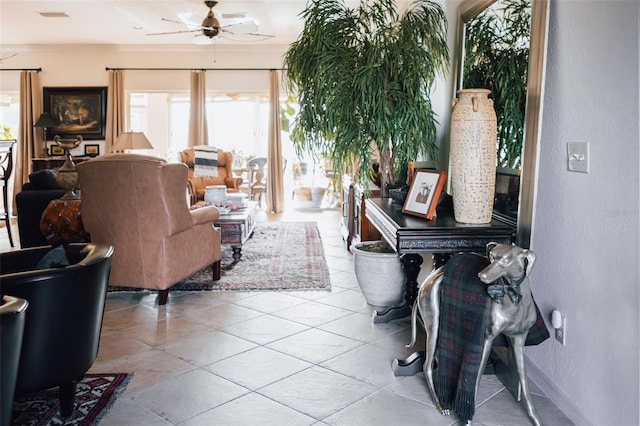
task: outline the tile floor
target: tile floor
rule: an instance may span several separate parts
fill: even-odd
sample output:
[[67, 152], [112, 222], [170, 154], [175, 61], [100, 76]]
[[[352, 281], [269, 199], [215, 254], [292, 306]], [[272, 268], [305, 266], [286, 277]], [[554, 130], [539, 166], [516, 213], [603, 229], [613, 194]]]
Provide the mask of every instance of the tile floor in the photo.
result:
[[[168, 304], [159, 308], [154, 293], [110, 294], [107, 301], [99, 355], [90, 372], [134, 372], [133, 379], [100, 425], [322, 425], [458, 425], [456, 418], [440, 415], [431, 402], [422, 373], [408, 377], [395, 377], [391, 369], [392, 359], [406, 356], [415, 350], [404, 348], [410, 339], [409, 319], [398, 320], [385, 324], [372, 324], [372, 307], [367, 305], [359, 290], [353, 271], [351, 254], [346, 250], [339, 228], [339, 214], [336, 210], [268, 215], [260, 212], [259, 220], [317, 221], [331, 274], [331, 291], [255, 292], [171, 292]], [[479, 425], [531, 425], [522, 404], [517, 403], [494, 376], [485, 375], [481, 382], [474, 422]], [[569, 425], [573, 423], [533, 386], [535, 404], [543, 423], [549, 425]], [[9, 250], [6, 230], [0, 229], [0, 249]]]

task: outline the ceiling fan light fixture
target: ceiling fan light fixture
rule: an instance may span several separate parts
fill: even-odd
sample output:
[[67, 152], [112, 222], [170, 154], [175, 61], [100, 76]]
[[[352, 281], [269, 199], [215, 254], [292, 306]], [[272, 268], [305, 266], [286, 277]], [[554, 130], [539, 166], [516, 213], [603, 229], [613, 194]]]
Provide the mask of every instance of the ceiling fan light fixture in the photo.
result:
[[202, 29], [202, 33], [209, 38], [213, 38], [217, 36], [220, 32], [220, 25], [218, 19], [214, 15], [212, 11], [210, 10], [206, 18], [203, 20], [201, 25]]

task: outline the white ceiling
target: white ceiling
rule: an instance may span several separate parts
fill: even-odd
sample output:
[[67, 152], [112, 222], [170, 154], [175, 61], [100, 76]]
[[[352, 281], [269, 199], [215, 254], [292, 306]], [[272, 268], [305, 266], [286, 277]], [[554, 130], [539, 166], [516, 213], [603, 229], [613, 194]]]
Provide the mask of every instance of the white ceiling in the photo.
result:
[[[182, 24], [162, 21], [163, 18], [199, 25], [209, 11], [202, 0], [38, 0], [0, 0], [0, 54], [6, 54], [8, 45], [64, 45], [68, 44], [117, 45], [193, 45], [194, 33], [147, 36], [146, 33], [187, 30], [192, 29]], [[302, 21], [298, 15], [306, 5], [306, 0], [220, 0], [213, 10], [218, 14], [244, 12], [259, 23], [259, 33], [274, 35], [271, 39], [251, 43], [287, 45], [296, 39], [302, 30]], [[41, 12], [63, 12], [69, 17], [42, 17]], [[217, 38], [215, 43], [232, 44], [241, 43]], [[222, 20], [221, 26], [238, 21]]]

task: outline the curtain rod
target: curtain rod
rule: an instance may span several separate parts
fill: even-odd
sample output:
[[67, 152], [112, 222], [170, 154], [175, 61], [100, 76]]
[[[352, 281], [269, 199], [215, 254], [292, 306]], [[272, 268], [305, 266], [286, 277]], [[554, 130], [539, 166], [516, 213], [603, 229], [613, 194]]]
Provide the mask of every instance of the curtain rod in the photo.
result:
[[21, 68], [23, 69], [17, 68], [0, 68], [0, 71], [34, 71], [41, 72], [42, 70], [42, 68]]
[[104, 69], [108, 71], [111, 70], [117, 71], [124, 70], [132, 70], [155, 71], [274, 71], [279, 70], [281, 71], [286, 69], [280, 68], [143, 68], [130, 68], [124, 67], [120, 68], [112, 67], [107, 67]]

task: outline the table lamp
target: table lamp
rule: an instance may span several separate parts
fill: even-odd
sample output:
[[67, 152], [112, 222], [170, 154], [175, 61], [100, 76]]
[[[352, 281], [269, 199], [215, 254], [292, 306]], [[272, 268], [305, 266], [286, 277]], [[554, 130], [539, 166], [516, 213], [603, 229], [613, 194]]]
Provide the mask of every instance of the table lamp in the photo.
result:
[[33, 127], [39, 128], [43, 128], [43, 143], [42, 156], [45, 158], [49, 156], [47, 150], [47, 128], [51, 128], [57, 126], [58, 124], [51, 116], [49, 113], [42, 113], [36, 122]]
[[118, 136], [112, 148], [112, 152], [129, 152], [134, 149], [153, 149], [153, 147], [143, 132], [121, 132]]

